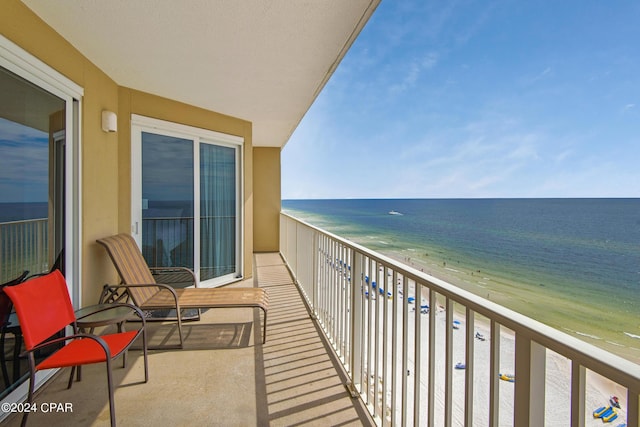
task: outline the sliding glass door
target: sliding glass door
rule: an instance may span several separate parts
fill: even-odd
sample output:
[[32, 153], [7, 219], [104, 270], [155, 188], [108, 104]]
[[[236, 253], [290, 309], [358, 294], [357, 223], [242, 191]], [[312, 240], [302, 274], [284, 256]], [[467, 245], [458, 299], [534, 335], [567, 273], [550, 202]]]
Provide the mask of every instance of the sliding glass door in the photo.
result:
[[[79, 198], [80, 175], [79, 150], [79, 128], [82, 93], [81, 88], [4, 38], [0, 35], [0, 285], [26, 274], [30, 276], [58, 269], [65, 275], [71, 298], [75, 305], [79, 304], [79, 285], [76, 278], [80, 276], [80, 234], [81, 222]], [[28, 367], [20, 353], [23, 349], [18, 319], [10, 310], [9, 301], [5, 295], [0, 305], [2, 334], [2, 381], [0, 385], [0, 400], [19, 402], [26, 396], [25, 382], [28, 377]], [[36, 388], [54, 372], [39, 372], [36, 376]]]
[[203, 286], [214, 286], [229, 282], [240, 277], [241, 254], [240, 205], [240, 155], [241, 139], [227, 135], [141, 117], [134, 116], [132, 138], [133, 167], [132, 204], [132, 232], [139, 244], [148, 265], [158, 267], [186, 267], [194, 270]]

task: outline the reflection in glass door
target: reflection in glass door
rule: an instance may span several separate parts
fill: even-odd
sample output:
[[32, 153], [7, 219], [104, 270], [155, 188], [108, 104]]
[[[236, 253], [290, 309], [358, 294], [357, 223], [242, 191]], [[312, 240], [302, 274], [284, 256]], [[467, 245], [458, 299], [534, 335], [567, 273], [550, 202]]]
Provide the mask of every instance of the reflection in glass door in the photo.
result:
[[214, 286], [226, 283], [240, 277], [240, 191], [239, 144], [226, 142], [224, 135], [198, 129], [203, 135], [193, 134], [193, 128], [187, 128], [188, 132], [180, 132], [184, 127], [174, 124], [167, 124], [168, 129], [161, 129], [155, 119], [139, 118], [144, 124], [137, 124], [134, 116], [132, 134], [132, 160], [133, 164], [132, 203], [133, 234], [140, 245], [147, 263], [154, 267], [186, 267], [193, 270], [203, 286]]
[[[58, 255], [62, 254], [65, 243], [65, 179], [66, 101], [0, 66], [0, 92], [2, 96], [2, 107], [0, 111], [0, 285], [9, 282], [27, 271], [30, 276], [49, 271]], [[10, 313], [9, 301], [5, 295], [0, 301], [0, 323], [3, 338], [1, 351], [2, 385], [0, 389], [0, 398], [4, 398], [24, 381], [28, 368], [20, 356], [21, 349], [20, 330], [16, 315]], [[58, 267], [64, 272], [64, 260], [60, 258]]]
[[194, 246], [194, 203], [193, 144], [191, 140], [152, 133], [142, 132], [142, 252], [148, 264], [153, 267], [185, 267], [194, 270], [193, 250]]

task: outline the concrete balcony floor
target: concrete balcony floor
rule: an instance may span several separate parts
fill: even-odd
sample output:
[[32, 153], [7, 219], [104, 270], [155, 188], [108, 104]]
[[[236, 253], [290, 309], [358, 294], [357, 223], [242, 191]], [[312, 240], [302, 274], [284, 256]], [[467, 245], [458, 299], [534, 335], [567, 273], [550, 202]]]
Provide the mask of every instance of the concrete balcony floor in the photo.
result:
[[[346, 378], [313, 321], [279, 254], [255, 254], [254, 278], [237, 283], [232, 286], [254, 286], [254, 282], [269, 290], [270, 298], [266, 344], [261, 344], [261, 329], [253, 326], [262, 324], [261, 310], [239, 309], [222, 309], [210, 310], [203, 314], [201, 321], [184, 323], [185, 348], [180, 350], [149, 350], [149, 382], [144, 384], [142, 351], [130, 350], [125, 369], [119, 359], [114, 366], [116, 420], [120, 426], [213, 426], [374, 425], [360, 399], [351, 398], [345, 388]], [[75, 382], [71, 390], [65, 389], [70, 369], [62, 370], [36, 394], [35, 401], [39, 407], [43, 402], [72, 403], [73, 413], [44, 413], [40, 411], [29, 416], [28, 426], [109, 426], [109, 410], [105, 368], [103, 364], [83, 366], [82, 382]], [[168, 323], [149, 323], [150, 345], [179, 343], [176, 326]], [[13, 415], [2, 423], [7, 426], [18, 426], [21, 418]]]

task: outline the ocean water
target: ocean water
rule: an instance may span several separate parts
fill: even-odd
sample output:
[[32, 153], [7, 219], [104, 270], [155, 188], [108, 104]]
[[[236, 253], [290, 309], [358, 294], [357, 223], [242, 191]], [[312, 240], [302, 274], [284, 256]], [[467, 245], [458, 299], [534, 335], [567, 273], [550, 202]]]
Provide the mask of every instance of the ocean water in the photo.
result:
[[0, 223], [33, 219], [46, 218], [48, 215], [48, 202], [20, 202], [4, 203], [0, 202]]
[[[282, 205], [284, 211], [328, 231], [438, 276], [470, 291], [640, 363], [640, 199], [407, 199], [349, 200], [283, 200]], [[391, 210], [401, 215], [390, 215]]]

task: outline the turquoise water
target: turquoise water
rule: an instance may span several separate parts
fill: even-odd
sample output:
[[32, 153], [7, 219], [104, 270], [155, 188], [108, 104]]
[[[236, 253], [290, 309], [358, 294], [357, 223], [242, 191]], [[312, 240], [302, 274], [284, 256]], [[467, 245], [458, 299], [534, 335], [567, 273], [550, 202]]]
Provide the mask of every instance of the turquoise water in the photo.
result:
[[[434, 275], [449, 273], [457, 277], [457, 285], [636, 361], [640, 361], [640, 199], [496, 199], [444, 200], [414, 199], [408, 200], [384, 199], [380, 200], [284, 200], [282, 206], [284, 211], [343, 237], [421, 268]], [[390, 215], [391, 210], [402, 215]]]

